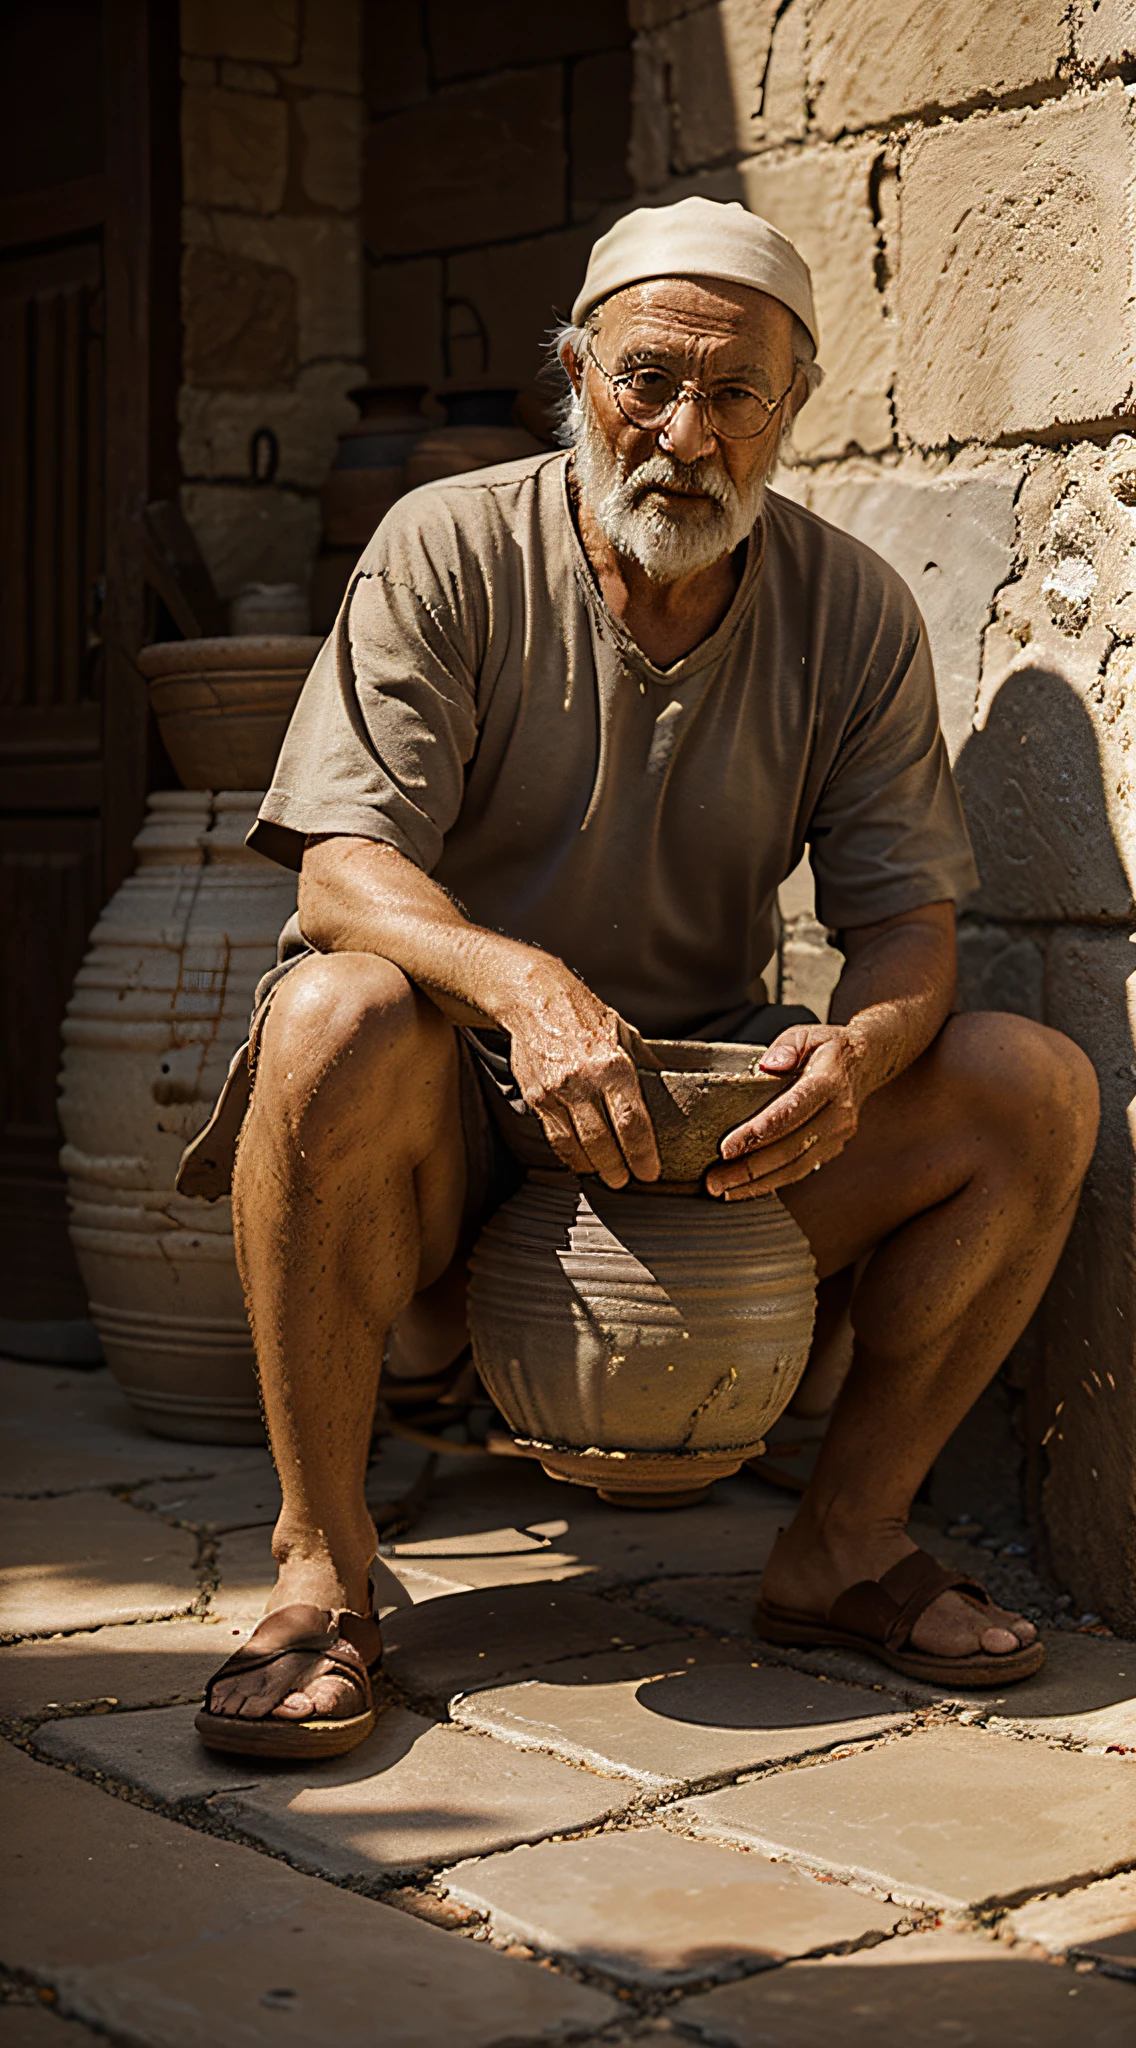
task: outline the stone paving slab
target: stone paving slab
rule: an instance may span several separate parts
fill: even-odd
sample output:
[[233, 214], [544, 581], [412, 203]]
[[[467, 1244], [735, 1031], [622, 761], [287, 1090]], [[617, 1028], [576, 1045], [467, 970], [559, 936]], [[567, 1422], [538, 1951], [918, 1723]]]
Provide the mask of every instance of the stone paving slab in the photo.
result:
[[521, 1747], [545, 1749], [601, 1773], [627, 1775], [650, 1791], [671, 1790], [881, 1734], [902, 1724], [906, 1713], [881, 1713], [879, 1697], [773, 1665], [758, 1665], [743, 1651], [724, 1646], [681, 1643], [561, 1662], [527, 1680], [465, 1695], [450, 1708], [455, 1721]]
[[924, 1730], [850, 1757], [761, 1778], [692, 1800], [673, 1810], [677, 1824], [772, 1855], [788, 1855], [901, 1901], [958, 1908], [1017, 1898], [1111, 1872], [1136, 1858], [1136, 1809], [1129, 1766], [1122, 1760], [1067, 1751], [978, 1729], [950, 1726]]
[[198, 1583], [194, 1566], [196, 1539], [103, 1493], [77, 1493], [58, 1498], [0, 1501], [0, 1637], [42, 1635], [187, 1612], [197, 1597]]
[[135, 1483], [175, 1474], [209, 1474], [237, 1468], [252, 1455], [247, 1447], [204, 1446], [159, 1438], [147, 1432], [108, 1371], [85, 1372], [0, 1360], [0, 1492], [23, 1496]]
[[633, 1788], [583, 1772], [539, 1753], [522, 1753], [396, 1707], [384, 1710], [371, 1737], [346, 1757], [312, 1765], [278, 1764], [210, 1751], [197, 1738], [192, 1707], [70, 1718], [47, 1724], [34, 1736], [37, 1752], [125, 1782], [166, 1805], [212, 1798], [216, 1810], [256, 1839], [333, 1877], [388, 1876], [593, 1825], [627, 1808]]
[[967, 2048], [1071, 2048], [1130, 2048], [1136, 2017], [1136, 1991], [1124, 1984], [1023, 1958], [1001, 1945], [972, 1936], [935, 1933], [906, 1936], [846, 1957], [794, 1963], [692, 1999], [680, 2006], [682, 2028], [715, 2048], [834, 2048], [915, 2048], [941, 2041]]
[[393, 1613], [384, 1622], [384, 1669], [394, 1682], [412, 1694], [444, 1702], [473, 1687], [559, 1659], [621, 1648], [687, 1640], [685, 1632], [664, 1620], [621, 1603], [559, 1586], [517, 1586], [463, 1592]]
[[101, 2037], [77, 2021], [66, 2021], [57, 2016], [49, 2006], [37, 2001], [33, 2004], [11, 2003], [0, 2006], [0, 2048], [98, 2048]]
[[11, 1719], [29, 1718], [56, 1709], [108, 1702], [127, 1709], [199, 1698], [206, 1680], [236, 1645], [237, 1638], [195, 1617], [170, 1621], [106, 1627], [88, 1633], [29, 1640], [0, 1650], [0, 1716]]
[[899, 1675], [869, 1656], [837, 1649], [779, 1650], [763, 1645], [751, 1626], [761, 1575], [745, 1573], [670, 1580], [637, 1594], [637, 1602], [672, 1619], [753, 1641], [760, 1656], [774, 1655], [796, 1667], [864, 1686], [882, 1686], [916, 1706], [953, 1705], [1007, 1727], [1102, 1748], [1117, 1746], [1136, 1755], [1136, 1643], [1060, 1630], [1042, 1630], [1047, 1662], [1035, 1676], [1000, 1692], [990, 1689], [932, 1686]]
[[1017, 1939], [1033, 1942], [1053, 1952], [1090, 1957], [1136, 1975], [1136, 1875], [1130, 1872], [1108, 1878], [1080, 1890], [1055, 1897], [1036, 1899], [1010, 1912], [999, 1929]]
[[63, 2010], [145, 2048], [307, 2048], [330, 2041], [338, 2048], [373, 2048], [380, 2038], [409, 2048], [485, 2048], [507, 2041], [574, 2039], [619, 2015], [615, 2002], [576, 1983], [509, 1959], [485, 1945], [456, 1939], [400, 1911], [302, 1875], [251, 1849], [179, 1826], [1, 1745], [0, 1790], [6, 1820], [3, 1853], [7, 1869], [4, 1951], [7, 1964], [57, 1988]]
[[836, 1949], [893, 1931], [898, 1913], [843, 1886], [826, 1884], [760, 1857], [647, 1827], [514, 1850], [445, 1872], [443, 1881], [451, 1897], [488, 1914], [495, 1932], [630, 1983], [666, 1988], [770, 1965], [807, 1953]]
[[280, 1489], [268, 1450], [260, 1453], [247, 1453], [248, 1463], [234, 1470], [204, 1479], [167, 1479], [142, 1487], [132, 1496], [137, 1504], [151, 1507], [164, 1518], [215, 1533], [274, 1524], [280, 1509]]
[[[277, 1575], [271, 1550], [272, 1524], [237, 1530], [221, 1537], [217, 1545], [218, 1586], [209, 1598], [208, 1613], [224, 1625], [242, 1624], [245, 1629], [263, 1615]], [[467, 1590], [460, 1577], [420, 1570], [400, 1562], [396, 1570], [413, 1602]]]

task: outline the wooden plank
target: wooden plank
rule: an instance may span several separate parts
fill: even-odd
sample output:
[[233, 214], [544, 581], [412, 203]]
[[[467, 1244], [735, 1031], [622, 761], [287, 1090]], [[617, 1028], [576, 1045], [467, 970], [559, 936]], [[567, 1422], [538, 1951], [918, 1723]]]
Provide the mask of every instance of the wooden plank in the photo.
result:
[[101, 226], [105, 210], [105, 180], [99, 173], [23, 193], [3, 195], [0, 199], [0, 246], [11, 248], [50, 240]]
[[0, 298], [0, 389], [5, 395], [5, 429], [0, 438], [0, 585], [0, 705], [23, 702], [27, 693], [29, 657], [27, 610], [28, 545], [27, 496], [28, 461], [27, 344], [27, 304], [23, 295]]

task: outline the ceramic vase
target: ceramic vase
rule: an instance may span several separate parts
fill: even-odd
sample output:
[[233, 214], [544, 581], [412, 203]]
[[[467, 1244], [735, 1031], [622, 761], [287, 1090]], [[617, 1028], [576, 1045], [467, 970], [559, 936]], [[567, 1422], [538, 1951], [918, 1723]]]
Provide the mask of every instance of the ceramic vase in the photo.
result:
[[322, 644], [318, 636], [263, 634], [156, 643], [141, 650], [137, 664], [149, 682], [150, 698], [165, 747], [184, 787], [189, 790], [263, 790], [270, 783], [284, 735], [304, 682]]

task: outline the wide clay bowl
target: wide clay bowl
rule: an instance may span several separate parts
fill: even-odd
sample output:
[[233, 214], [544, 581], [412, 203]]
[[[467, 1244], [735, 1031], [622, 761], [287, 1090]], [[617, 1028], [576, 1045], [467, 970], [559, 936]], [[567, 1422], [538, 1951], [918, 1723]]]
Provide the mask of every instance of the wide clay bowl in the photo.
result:
[[155, 644], [141, 650], [137, 664], [149, 681], [151, 701], [163, 740], [184, 788], [262, 791], [269, 787], [284, 735], [305, 679], [323, 643], [318, 637], [303, 635], [254, 635], [221, 637]]
[[650, 1040], [647, 1048], [663, 1062], [661, 1073], [640, 1066], [637, 1076], [654, 1129], [660, 1156], [662, 1182], [698, 1182], [718, 1157], [722, 1138], [755, 1115], [787, 1087], [786, 1079], [757, 1072], [766, 1047], [720, 1043]]

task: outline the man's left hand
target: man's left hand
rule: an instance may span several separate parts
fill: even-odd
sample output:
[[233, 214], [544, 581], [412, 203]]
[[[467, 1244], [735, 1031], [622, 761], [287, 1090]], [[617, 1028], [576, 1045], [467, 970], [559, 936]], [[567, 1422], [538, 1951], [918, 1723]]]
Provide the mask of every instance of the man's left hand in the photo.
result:
[[848, 1026], [794, 1025], [781, 1034], [760, 1060], [759, 1073], [794, 1077], [790, 1086], [770, 1105], [721, 1140], [722, 1164], [712, 1167], [705, 1182], [709, 1192], [731, 1201], [767, 1194], [799, 1180], [837, 1156], [856, 1132], [863, 1102], [868, 1092], [864, 1044]]

